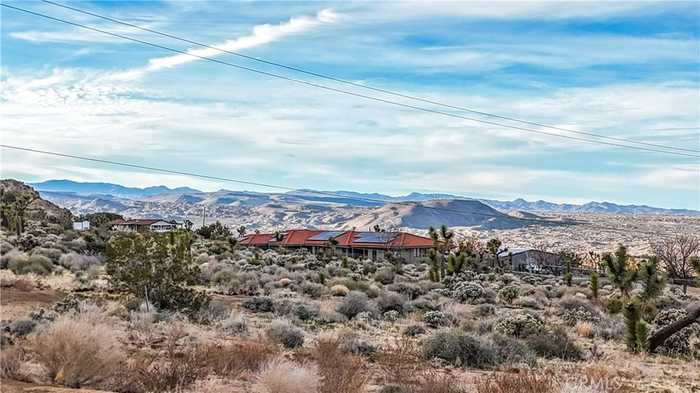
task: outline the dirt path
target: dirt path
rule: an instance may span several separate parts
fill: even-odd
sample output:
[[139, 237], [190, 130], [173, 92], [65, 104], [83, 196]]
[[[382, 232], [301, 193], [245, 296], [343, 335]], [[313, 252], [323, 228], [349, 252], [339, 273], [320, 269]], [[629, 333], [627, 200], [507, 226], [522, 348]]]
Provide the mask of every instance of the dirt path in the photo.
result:
[[3, 393], [73, 393], [105, 393], [101, 391], [87, 389], [74, 389], [62, 387], [38, 385], [36, 384], [4, 379], [0, 380], [0, 390]]
[[61, 292], [51, 289], [35, 289], [26, 290], [11, 287], [0, 289], [0, 318], [4, 320], [14, 320], [27, 317], [31, 311], [42, 307], [46, 308], [51, 306], [63, 296]]

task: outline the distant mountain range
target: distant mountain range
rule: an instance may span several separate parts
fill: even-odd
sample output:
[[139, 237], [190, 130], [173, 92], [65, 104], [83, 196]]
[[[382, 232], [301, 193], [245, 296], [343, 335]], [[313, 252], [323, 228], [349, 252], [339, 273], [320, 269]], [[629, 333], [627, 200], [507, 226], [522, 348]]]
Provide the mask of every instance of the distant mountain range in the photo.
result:
[[381, 207], [401, 202], [459, 201], [463, 204], [469, 201], [478, 201], [493, 209], [521, 218], [532, 218], [532, 213], [588, 213], [633, 215], [644, 214], [674, 214], [700, 216], [700, 211], [684, 209], [668, 209], [639, 205], [621, 205], [608, 202], [590, 202], [582, 205], [570, 204], [559, 204], [540, 200], [532, 202], [519, 198], [512, 201], [503, 201], [487, 199], [475, 199], [449, 194], [434, 194], [412, 193], [397, 197], [376, 193], [360, 193], [348, 191], [329, 191], [301, 190], [284, 193], [267, 193], [221, 190], [214, 192], [205, 192], [187, 187], [170, 188], [165, 186], [138, 188], [109, 183], [86, 183], [67, 180], [50, 180], [43, 182], [29, 184], [49, 200], [75, 211], [82, 212], [86, 210], [103, 210], [121, 212], [145, 207], [160, 203], [166, 203], [178, 206], [197, 205], [211, 206], [246, 207], [250, 208], [269, 204], [274, 205], [306, 205], [364, 207]]

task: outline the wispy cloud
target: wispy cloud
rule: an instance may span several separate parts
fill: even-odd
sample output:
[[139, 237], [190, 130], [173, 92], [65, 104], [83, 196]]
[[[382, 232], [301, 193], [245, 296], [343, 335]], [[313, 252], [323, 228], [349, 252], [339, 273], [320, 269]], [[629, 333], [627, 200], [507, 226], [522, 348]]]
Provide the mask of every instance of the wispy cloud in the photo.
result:
[[267, 44], [291, 35], [301, 33], [323, 24], [335, 23], [340, 16], [330, 9], [324, 9], [317, 13], [315, 17], [304, 16], [292, 17], [288, 21], [275, 25], [266, 24], [254, 26], [252, 34], [209, 46], [214, 48], [189, 49], [186, 54], [181, 54], [170, 56], [150, 59], [147, 66], [126, 71], [112, 76], [117, 79], [137, 79], [149, 73], [201, 60], [201, 57], [213, 57], [221, 55], [223, 51], [237, 51]]

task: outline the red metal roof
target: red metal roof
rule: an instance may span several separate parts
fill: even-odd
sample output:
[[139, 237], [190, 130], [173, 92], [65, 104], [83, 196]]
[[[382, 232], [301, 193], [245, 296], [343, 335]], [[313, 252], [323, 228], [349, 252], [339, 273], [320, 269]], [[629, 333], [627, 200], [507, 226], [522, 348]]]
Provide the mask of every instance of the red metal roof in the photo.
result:
[[[338, 242], [339, 247], [373, 248], [382, 249], [430, 248], [434, 246], [433, 239], [408, 233], [400, 232], [390, 232], [386, 233], [387, 241], [383, 242], [363, 242], [358, 240], [360, 235], [372, 232], [347, 231], [333, 238]], [[282, 241], [275, 241], [274, 234], [258, 234], [246, 236], [240, 243], [244, 245], [259, 246], [279, 245], [284, 246], [324, 246], [329, 243], [325, 240], [309, 240], [310, 238], [327, 231], [300, 229], [286, 231]]]
[[274, 234], [251, 234], [246, 236], [239, 241], [240, 244], [252, 246], [265, 246], [274, 241]]

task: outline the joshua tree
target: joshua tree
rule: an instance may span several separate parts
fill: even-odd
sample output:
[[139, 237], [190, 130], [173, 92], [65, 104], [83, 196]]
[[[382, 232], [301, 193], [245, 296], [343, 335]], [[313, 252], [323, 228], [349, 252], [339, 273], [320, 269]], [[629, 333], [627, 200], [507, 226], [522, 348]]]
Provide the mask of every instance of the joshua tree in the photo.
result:
[[0, 195], [0, 200], [2, 204], [2, 222], [9, 227], [11, 221], [13, 224], [18, 236], [20, 236], [24, 230], [24, 216], [29, 206], [36, 198], [33, 194], [24, 192], [8, 191], [3, 191]]
[[430, 280], [436, 282], [440, 282], [444, 275], [444, 264], [443, 259], [439, 253], [435, 249], [431, 249], [428, 254], [428, 262], [430, 266], [429, 275]]
[[498, 256], [502, 243], [499, 239], [496, 238], [489, 240], [486, 245], [486, 247], [488, 251], [491, 255], [493, 259], [494, 263], [494, 267], [495, 267], [497, 263], [500, 267], [500, 264], [498, 260]]
[[648, 260], [641, 264], [639, 271], [639, 278], [643, 287], [643, 291], [640, 296], [641, 300], [645, 302], [648, 302], [658, 296], [662, 291], [665, 285], [664, 281], [658, 270], [658, 261], [656, 257], [650, 257]]
[[457, 252], [456, 254], [452, 253], [449, 256], [447, 262], [447, 272], [450, 274], [458, 274], [462, 272], [472, 260], [472, 258], [468, 256], [466, 252]]
[[625, 297], [629, 297], [629, 291], [633, 282], [637, 279], [637, 270], [630, 270], [629, 262], [629, 258], [626, 247], [620, 244], [614, 255], [608, 253], [603, 256], [603, 263], [605, 266], [612, 282], [620, 291], [621, 295]]
[[598, 299], [599, 287], [599, 277], [597, 272], [595, 271], [594, 270], [591, 274], [590, 279], [590, 288], [592, 292], [592, 295], [594, 299]]
[[634, 299], [626, 304], [623, 312], [625, 320], [626, 331], [626, 335], [625, 337], [628, 348], [629, 349], [634, 352], [640, 352], [646, 349], [647, 345], [648, 326], [645, 321], [641, 318], [641, 307], [638, 300]]
[[238, 236], [241, 237], [245, 236], [246, 232], [246, 227], [242, 225], [243, 226], [238, 227], [237, 230]]

